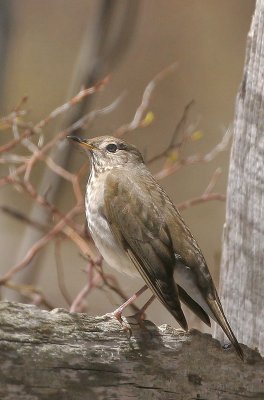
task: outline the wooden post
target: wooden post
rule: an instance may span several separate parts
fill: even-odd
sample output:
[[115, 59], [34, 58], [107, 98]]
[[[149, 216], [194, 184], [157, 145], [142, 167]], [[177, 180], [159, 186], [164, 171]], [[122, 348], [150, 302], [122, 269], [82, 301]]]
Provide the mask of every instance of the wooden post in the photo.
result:
[[[224, 229], [222, 261], [220, 279], [220, 295], [223, 306], [234, 331], [239, 341], [253, 347], [258, 347], [260, 351], [264, 352], [264, 0], [257, 0], [247, 45], [246, 58], [242, 83], [237, 97], [234, 126], [234, 138], [231, 155], [227, 195], [226, 220]], [[218, 327], [216, 333], [218, 338], [222, 338], [222, 333]]]

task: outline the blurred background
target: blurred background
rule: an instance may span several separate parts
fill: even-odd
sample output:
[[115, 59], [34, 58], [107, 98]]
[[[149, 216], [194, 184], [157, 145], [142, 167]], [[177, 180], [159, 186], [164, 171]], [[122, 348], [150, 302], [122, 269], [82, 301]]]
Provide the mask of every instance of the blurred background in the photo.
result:
[[[201, 134], [200, 139], [187, 146], [186, 154], [206, 154], [219, 142], [233, 119], [236, 94], [241, 80], [245, 53], [246, 41], [255, 4], [254, 0], [187, 0], [143, 0], [139, 1], [65, 0], [0, 0], [0, 45], [0, 106], [1, 116], [8, 114], [20, 101], [23, 96], [27, 96], [28, 120], [36, 123], [79, 91], [82, 85], [87, 86], [111, 73], [111, 78], [105, 89], [86, 101], [85, 111], [107, 106], [125, 91], [125, 95], [113, 112], [100, 117], [82, 134], [88, 137], [113, 133], [123, 124], [131, 121], [147, 84], [158, 73], [170, 64], [178, 62], [177, 68], [160, 82], [153, 95], [149, 107], [154, 116], [153, 122], [147, 128], [140, 128], [126, 135], [126, 139], [137, 146], [149, 158], [166, 148], [186, 105], [192, 100], [196, 101], [187, 119]], [[211, 201], [192, 207], [183, 212], [183, 216], [200, 244], [214, 279], [218, 283], [221, 248], [221, 237], [224, 221], [225, 203], [218, 201]], [[210, 163], [185, 167], [175, 174], [162, 180], [162, 185], [176, 204], [202, 194], [217, 167], [221, 167], [223, 172], [214, 190], [225, 195], [228, 167], [229, 151], [225, 151]], [[17, 275], [15, 280], [39, 286], [54, 307], [68, 307], [59, 289], [54, 254], [54, 246], [51, 242], [30, 265], [28, 269]], [[0, 270], [1, 275], [23, 258], [30, 245], [28, 239], [33, 229], [0, 211], [0, 249], [1, 255]], [[69, 242], [65, 242], [61, 249], [65, 284], [72, 300], [87, 281], [84, 272], [85, 262], [79, 254], [78, 249]], [[111, 311], [121, 303], [120, 298], [111, 293], [94, 289], [87, 298], [87, 314], [103, 314]], [[29, 215], [32, 205], [27, 196], [7, 185], [0, 188], [0, 206], [8, 205]], [[156, 300], [147, 313], [147, 317], [157, 324], [169, 323], [173, 326], [177, 325], [171, 316]], [[63, 127], [68, 126], [77, 116], [70, 113], [65, 117], [53, 121], [44, 129], [44, 140], [48, 141]], [[69, 208], [73, 198], [70, 185], [63, 183], [53, 201], [64, 212]], [[62, 147], [62, 152], [67, 155], [64, 161], [69, 170], [76, 171], [84, 161], [84, 156], [76, 150], [69, 152], [68, 147]], [[111, 271], [118, 279], [124, 291], [130, 296], [143, 285], [141, 280], [118, 275]], [[2, 299], [26, 301], [15, 292], [2, 288]], [[44, 173], [44, 163], [36, 168], [32, 179], [36, 185], [40, 184]], [[0, 145], [8, 141], [10, 133], [0, 131]], [[151, 169], [155, 174], [161, 168], [162, 162], [151, 164]], [[189, 315], [189, 326], [204, 328]], [[6, 167], [0, 163], [1, 178], [7, 173]], [[80, 106], [74, 111], [80, 116], [84, 111]]]

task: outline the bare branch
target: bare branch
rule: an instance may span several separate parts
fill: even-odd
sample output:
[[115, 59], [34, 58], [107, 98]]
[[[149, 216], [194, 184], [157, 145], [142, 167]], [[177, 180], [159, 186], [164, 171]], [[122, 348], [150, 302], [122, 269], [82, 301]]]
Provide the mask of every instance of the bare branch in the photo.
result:
[[85, 299], [90, 292], [92, 288], [96, 285], [99, 279], [101, 279], [99, 274], [96, 272], [94, 277], [94, 263], [90, 261], [87, 265], [86, 270], [87, 278], [87, 282], [85, 286], [83, 288], [77, 295], [72, 304], [70, 308], [70, 312], [80, 312], [84, 311], [84, 305]]
[[155, 175], [155, 179], [160, 180], [171, 175], [176, 172], [184, 166], [198, 164], [208, 163], [215, 159], [218, 154], [226, 150], [230, 142], [232, 135], [232, 130], [228, 129], [225, 133], [222, 139], [211, 151], [204, 155], [192, 155], [188, 157], [180, 159], [171, 165], [165, 167]]
[[37, 221], [34, 221], [28, 217], [28, 216], [21, 212], [20, 211], [8, 206], [0, 206], [0, 210], [5, 213], [18, 220], [22, 222], [30, 225], [35, 228], [44, 232], [48, 232], [46, 231], [50, 228], [46, 225], [41, 224]]
[[212, 177], [208, 185], [202, 195], [185, 201], [186, 202], [178, 203], [177, 208], [181, 211], [191, 207], [205, 202], [217, 200], [220, 201], [225, 201], [226, 197], [227, 196], [217, 193], [213, 193], [212, 191], [214, 188], [220, 175], [222, 174], [221, 168], [217, 168]]
[[[168, 156], [170, 152], [176, 148], [180, 149], [185, 143], [189, 135], [186, 135], [187, 131], [188, 132], [185, 128], [186, 122], [191, 108], [194, 104], [194, 103], [193, 99], [192, 101], [188, 103], [185, 107], [183, 114], [175, 129], [171, 139], [168, 145], [163, 151], [149, 159], [146, 164], [150, 164], [156, 161], [161, 158], [166, 157]], [[183, 138], [177, 143], [175, 143], [176, 139], [182, 132], [183, 134]]]
[[144, 121], [144, 115], [148, 107], [154, 90], [160, 81], [166, 77], [169, 74], [175, 71], [178, 65], [177, 63], [173, 63], [173, 64], [159, 72], [153, 80], [149, 83], [145, 89], [143, 94], [141, 103], [137, 109], [133, 119], [131, 122], [122, 126], [115, 131], [115, 136], [120, 137], [126, 133], [135, 129], [141, 126]]
[[28, 251], [26, 255], [23, 260], [16, 265], [9, 269], [5, 274], [0, 277], [0, 284], [6, 283], [10, 279], [18, 272], [25, 268], [33, 258], [36, 254], [38, 252], [51, 240], [59, 233], [61, 232], [64, 227], [66, 223], [66, 219], [72, 218], [76, 213], [78, 207], [75, 207], [67, 213], [65, 217], [60, 220], [51, 230], [32, 246]]
[[97, 83], [93, 86], [86, 89], [82, 89], [79, 93], [70, 100], [50, 113], [50, 114], [39, 122], [34, 126], [30, 123], [26, 124], [17, 118], [21, 115], [20, 107], [23, 103], [22, 101], [20, 106], [18, 106], [17, 110], [12, 113], [7, 117], [1, 119], [1, 122], [9, 124], [11, 126], [15, 125], [18, 127], [22, 127], [26, 128], [24, 132], [19, 136], [15, 137], [12, 141], [0, 147], [0, 153], [3, 152], [9, 151], [18, 144], [22, 142], [26, 139], [35, 134], [40, 134], [41, 130], [52, 120], [63, 113], [67, 111], [74, 105], [78, 103], [86, 97], [97, 92], [103, 88], [109, 81], [109, 77], [107, 77]]
[[38, 306], [42, 305], [48, 309], [49, 310], [55, 309], [54, 308], [54, 306], [48, 301], [44, 295], [41, 290], [31, 285], [24, 284], [20, 284], [10, 281], [4, 282], [4, 286], [8, 288], [16, 291], [20, 293], [25, 297], [29, 299], [34, 305], [38, 305]]
[[70, 100], [50, 113], [47, 117], [38, 123], [35, 128], [36, 129], [42, 128], [59, 115], [69, 110], [72, 106], [77, 104], [86, 97], [97, 92], [103, 88], [109, 81], [110, 77], [108, 76], [107, 76], [93, 86], [85, 89], [83, 89], [75, 96]]
[[226, 197], [227, 196], [217, 193], [207, 193], [209, 194], [204, 194], [200, 196], [190, 199], [178, 204], [177, 205], [178, 210], [182, 211], [187, 209], [193, 206], [195, 206], [205, 202], [216, 200], [221, 201], [225, 201]]
[[[123, 97], [123, 95], [121, 95], [109, 105], [103, 108], [91, 111], [86, 115], [74, 123], [68, 128], [60, 132], [40, 149], [37, 150], [31, 157], [31, 158], [26, 160], [26, 162], [15, 169], [12, 174], [10, 174], [0, 179], [0, 187], [6, 184], [10, 183], [14, 183], [14, 178], [22, 173], [26, 173], [26, 178], [29, 179], [29, 176], [34, 165], [38, 160], [43, 160], [46, 153], [47, 153], [62, 140], [64, 140], [66, 136], [72, 133], [73, 131], [84, 128], [87, 124], [92, 122], [97, 116], [106, 114], [112, 112], [119, 104]], [[3, 151], [6, 151], [6, 147], [3, 147]], [[11, 148], [14, 146], [12, 144]], [[20, 138], [23, 136], [22, 134]], [[12, 143], [14, 144], [14, 140]], [[1, 153], [1, 146], [0, 151]]]

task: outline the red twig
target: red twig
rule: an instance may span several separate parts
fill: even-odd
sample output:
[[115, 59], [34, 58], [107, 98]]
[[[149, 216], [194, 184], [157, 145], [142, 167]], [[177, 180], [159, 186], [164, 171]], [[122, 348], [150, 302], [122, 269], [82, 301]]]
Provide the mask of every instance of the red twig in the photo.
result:
[[87, 282], [86, 284], [77, 295], [73, 302], [70, 308], [70, 312], [79, 312], [83, 311], [83, 304], [85, 300], [85, 299], [90, 292], [92, 288], [96, 285], [99, 279], [101, 279], [99, 274], [96, 271], [96, 275], [94, 277], [94, 271], [95, 273], [94, 267], [94, 263], [89, 261], [86, 269], [87, 277]]
[[71, 219], [79, 209], [79, 207], [75, 207], [67, 213], [65, 217], [60, 220], [52, 229], [32, 246], [28, 251], [26, 255], [23, 260], [16, 265], [9, 269], [5, 274], [0, 277], [0, 284], [4, 283], [11, 279], [14, 275], [26, 267], [38, 252], [51, 240], [59, 233], [61, 232], [66, 223], [66, 218]]

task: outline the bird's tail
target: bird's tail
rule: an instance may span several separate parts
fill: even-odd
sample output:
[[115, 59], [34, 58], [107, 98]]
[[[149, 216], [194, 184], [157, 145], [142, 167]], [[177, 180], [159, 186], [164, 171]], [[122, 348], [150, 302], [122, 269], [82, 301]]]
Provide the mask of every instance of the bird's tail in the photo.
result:
[[215, 293], [215, 298], [208, 301], [208, 304], [211, 309], [215, 319], [221, 327], [233, 345], [239, 357], [243, 360], [244, 360], [244, 354], [241, 347], [236, 338], [226, 318], [219, 298], [217, 293]]

